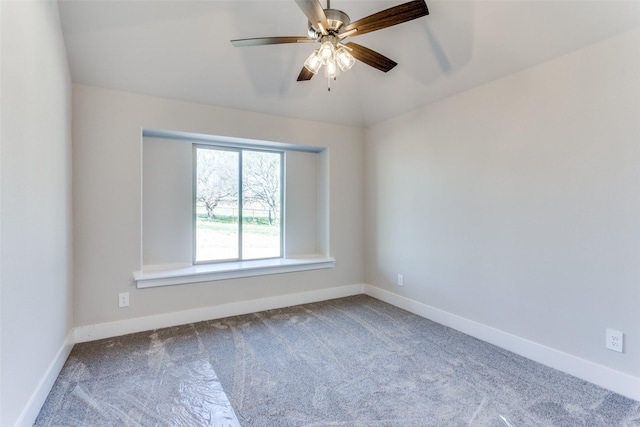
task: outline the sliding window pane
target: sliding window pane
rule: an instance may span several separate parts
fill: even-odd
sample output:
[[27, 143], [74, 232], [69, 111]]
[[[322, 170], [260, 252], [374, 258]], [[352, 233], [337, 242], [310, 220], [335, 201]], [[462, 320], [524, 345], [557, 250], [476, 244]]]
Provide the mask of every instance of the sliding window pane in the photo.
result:
[[281, 185], [282, 153], [253, 151], [245, 150], [243, 154], [242, 180], [243, 184], [242, 198], [243, 212], [242, 245], [243, 259], [277, 258], [281, 256]]
[[240, 216], [239, 189], [239, 165], [240, 153], [236, 151], [230, 151], [212, 148], [196, 147], [196, 172], [195, 176], [196, 198], [195, 253], [195, 262], [202, 262], [239, 259], [239, 220]]

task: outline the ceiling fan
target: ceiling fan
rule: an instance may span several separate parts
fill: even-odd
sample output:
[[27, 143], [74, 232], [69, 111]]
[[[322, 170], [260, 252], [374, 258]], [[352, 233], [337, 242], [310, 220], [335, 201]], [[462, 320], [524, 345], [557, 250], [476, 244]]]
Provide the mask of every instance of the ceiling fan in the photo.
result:
[[304, 42], [320, 43], [320, 47], [313, 52], [307, 59], [296, 81], [308, 81], [324, 66], [327, 80], [335, 79], [341, 70], [346, 71], [352, 67], [356, 59], [383, 72], [387, 72], [396, 66], [396, 62], [379, 53], [353, 42], [342, 43], [346, 37], [353, 37], [386, 28], [428, 15], [429, 13], [425, 0], [415, 0], [392, 7], [352, 22], [347, 14], [342, 11], [330, 8], [330, 0], [327, 0], [327, 8], [323, 9], [318, 0], [294, 0], [308, 19], [307, 36], [282, 36], [253, 38], [230, 40], [234, 47], [241, 47]]

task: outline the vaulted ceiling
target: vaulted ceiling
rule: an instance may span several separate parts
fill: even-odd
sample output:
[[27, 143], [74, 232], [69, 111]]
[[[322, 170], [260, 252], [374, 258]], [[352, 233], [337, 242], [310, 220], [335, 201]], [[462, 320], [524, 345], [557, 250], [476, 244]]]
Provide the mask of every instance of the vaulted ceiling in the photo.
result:
[[[306, 82], [295, 81], [304, 61], [317, 45], [305, 43], [236, 48], [231, 45], [230, 39], [270, 36], [306, 35], [307, 19], [293, 0], [175, 1], [59, 0], [60, 14], [73, 82], [219, 106], [300, 118], [360, 126], [366, 126], [571, 52], [640, 26], [640, 1], [625, 1], [427, 1], [431, 15], [352, 39], [396, 61], [399, 65], [385, 74], [360, 62], [331, 83], [332, 90], [328, 93], [326, 79], [319, 75]], [[405, 1], [332, 0], [331, 7], [345, 11], [353, 21]]]

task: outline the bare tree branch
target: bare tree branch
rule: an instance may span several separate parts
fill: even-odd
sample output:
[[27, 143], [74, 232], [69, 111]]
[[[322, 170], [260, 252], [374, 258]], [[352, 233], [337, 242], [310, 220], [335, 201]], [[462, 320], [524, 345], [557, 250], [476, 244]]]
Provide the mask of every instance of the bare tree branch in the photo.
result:
[[207, 215], [209, 219], [214, 219], [214, 209], [222, 202], [237, 202], [238, 194], [238, 154], [234, 152], [211, 149], [197, 149], [197, 166], [196, 181], [197, 189], [196, 196], [197, 202], [203, 205], [207, 211]]
[[248, 151], [243, 154], [243, 196], [245, 203], [257, 203], [269, 212], [269, 223], [272, 225], [277, 222], [280, 214], [280, 203], [281, 199], [280, 186], [281, 155], [277, 153], [259, 152]]

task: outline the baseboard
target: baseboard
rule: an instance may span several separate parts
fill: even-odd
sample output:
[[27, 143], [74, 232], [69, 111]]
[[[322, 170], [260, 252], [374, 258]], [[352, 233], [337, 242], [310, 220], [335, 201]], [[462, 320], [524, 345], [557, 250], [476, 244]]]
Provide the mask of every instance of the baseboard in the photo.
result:
[[66, 337], [61, 347], [58, 351], [30, 398], [15, 424], [16, 427], [25, 427], [33, 425], [40, 411], [67, 359], [73, 347], [74, 341], [74, 332], [72, 329]]
[[375, 298], [418, 315], [502, 348], [537, 362], [569, 374], [640, 402], [640, 378], [635, 377], [534, 342], [503, 331], [433, 307], [428, 305], [370, 285], [364, 285], [364, 293]]
[[363, 293], [364, 285], [357, 284], [277, 296], [188, 310], [143, 317], [78, 327], [75, 330], [75, 342], [79, 343], [168, 327], [244, 314], [308, 303], [355, 295]]

